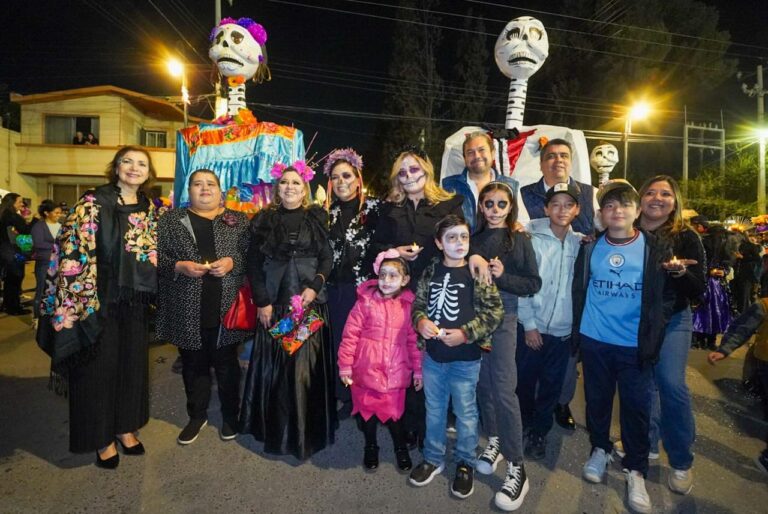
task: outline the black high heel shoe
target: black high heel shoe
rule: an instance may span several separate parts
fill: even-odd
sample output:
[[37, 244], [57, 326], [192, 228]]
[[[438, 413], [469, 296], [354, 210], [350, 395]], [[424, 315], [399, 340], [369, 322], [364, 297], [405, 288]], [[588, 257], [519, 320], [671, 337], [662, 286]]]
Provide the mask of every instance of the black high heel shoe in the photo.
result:
[[105, 469], [116, 469], [119, 464], [119, 454], [117, 453], [111, 457], [102, 460], [97, 450], [96, 454], [97, 458], [95, 464], [99, 467]]
[[122, 449], [124, 454], [129, 455], [141, 455], [145, 454], [145, 449], [142, 443], [140, 442], [133, 446], [129, 447], [125, 446], [125, 445], [119, 437], [116, 437], [116, 440], [119, 444]]

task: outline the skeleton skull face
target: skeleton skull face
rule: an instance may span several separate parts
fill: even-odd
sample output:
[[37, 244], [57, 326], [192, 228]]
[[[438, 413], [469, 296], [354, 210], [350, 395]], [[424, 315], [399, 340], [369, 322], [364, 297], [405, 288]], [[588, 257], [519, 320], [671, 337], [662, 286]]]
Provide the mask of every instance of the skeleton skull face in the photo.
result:
[[534, 18], [526, 16], [516, 18], [507, 24], [499, 36], [495, 46], [495, 57], [497, 65], [507, 78], [527, 79], [539, 69], [548, 55], [549, 46], [547, 33], [542, 23]]
[[601, 144], [593, 148], [590, 155], [590, 164], [594, 170], [600, 173], [610, 173], [619, 161], [617, 148], [614, 145], [606, 143], [607, 144]]
[[209, 52], [209, 56], [216, 64], [223, 76], [228, 77], [242, 76], [247, 80], [254, 76], [264, 58], [261, 46], [255, 40], [248, 30], [236, 24], [226, 24], [218, 27]]

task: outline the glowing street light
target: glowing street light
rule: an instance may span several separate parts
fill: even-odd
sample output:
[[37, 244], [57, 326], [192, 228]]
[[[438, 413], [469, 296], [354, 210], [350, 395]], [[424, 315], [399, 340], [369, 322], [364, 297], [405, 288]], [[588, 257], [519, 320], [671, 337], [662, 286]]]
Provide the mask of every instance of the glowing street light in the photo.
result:
[[172, 76], [181, 78], [181, 88], [183, 108], [184, 118], [184, 126], [188, 127], [188, 114], [189, 92], [187, 86], [184, 64], [177, 59], [173, 58], [167, 62], [168, 71]]
[[628, 139], [632, 129], [632, 120], [642, 120], [648, 117], [651, 112], [651, 106], [646, 102], [642, 101], [637, 103], [636, 103], [629, 108], [625, 117], [624, 138], [624, 154], [623, 173], [624, 179], [626, 179], [629, 159], [629, 143]]

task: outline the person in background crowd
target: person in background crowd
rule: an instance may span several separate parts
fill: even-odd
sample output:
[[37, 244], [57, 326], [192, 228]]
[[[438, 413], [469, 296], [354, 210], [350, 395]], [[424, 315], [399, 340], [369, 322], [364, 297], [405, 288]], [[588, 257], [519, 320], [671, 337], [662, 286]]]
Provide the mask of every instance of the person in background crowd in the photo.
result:
[[202, 169], [193, 172], [188, 179], [190, 207], [173, 209], [163, 216], [158, 223], [158, 269], [159, 287], [157, 317], [157, 333], [159, 338], [177, 346], [183, 363], [182, 374], [187, 400], [188, 423], [176, 439], [181, 444], [189, 444], [195, 441], [208, 419], [207, 412], [211, 388], [210, 368], [214, 368], [223, 419], [219, 433], [222, 441], [236, 438], [238, 425], [240, 371], [236, 347], [249, 335], [247, 331], [227, 329], [221, 322], [234, 302], [245, 277], [245, 257], [248, 246], [248, 221], [245, 214], [221, 207], [222, 193], [217, 175], [210, 170]]
[[89, 132], [86, 137], [85, 140], [85, 145], [99, 145], [99, 141], [92, 132]]
[[754, 302], [755, 287], [759, 280], [761, 261], [761, 247], [751, 241], [749, 237], [744, 233], [739, 233], [738, 236], [740, 240], [736, 254], [736, 259], [734, 269], [734, 277], [731, 283], [731, 287], [733, 300], [733, 307], [739, 313], [743, 312]]
[[20, 296], [21, 288], [25, 273], [25, 257], [21, 253], [16, 241], [17, 236], [30, 233], [30, 225], [20, 213], [24, 207], [23, 199], [17, 193], [7, 193], [0, 202], [0, 260], [5, 270], [5, 277], [3, 291], [3, 310], [10, 315], [16, 316], [30, 313], [29, 309], [22, 308]]
[[150, 306], [157, 291], [157, 262], [156, 229], [158, 213], [147, 194], [156, 174], [150, 154], [142, 147], [126, 146], [117, 151], [107, 168], [108, 183], [86, 193], [76, 204], [63, 224], [58, 239], [60, 250], [56, 264], [49, 272], [49, 282], [38, 332], [38, 344], [51, 355], [54, 388], [69, 395], [70, 452], [77, 453], [96, 451], [96, 466], [112, 470], [119, 465], [118, 442], [126, 455], [142, 455], [146, 450], [135, 434], [149, 419], [148, 353]]
[[74, 137], [73, 136], [72, 144], [75, 145], [84, 145], [86, 144], [86, 140], [82, 131], [76, 131], [76, 133]]
[[41, 303], [45, 287], [46, 276], [55, 239], [61, 226], [60, 219], [62, 215], [62, 209], [50, 199], [42, 200], [38, 210], [40, 220], [32, 226], [31, 231], [33, 246], [33, 257], [35, 261], [35, 276], [36, 282], [35, 297], [33, 305], [33, 318], [37, 319], [40, 315]]

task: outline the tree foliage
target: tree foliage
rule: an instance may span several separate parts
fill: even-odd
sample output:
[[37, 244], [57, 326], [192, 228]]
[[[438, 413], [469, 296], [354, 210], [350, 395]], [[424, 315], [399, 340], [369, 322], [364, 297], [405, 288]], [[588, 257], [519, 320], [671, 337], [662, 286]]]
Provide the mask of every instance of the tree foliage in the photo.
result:
[[696, 178], [689, 180], [687, 206], [712, 219], [723, 220], [732, 216], [739, 216], [750, 217], [759, 214], [756, 210], [757, 182], [757, 152], [750, 147], [739, 149], [726, 160], [725, 173], [721, 173], [719, 167], [713, 166], [705, 168]]

